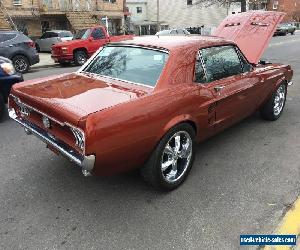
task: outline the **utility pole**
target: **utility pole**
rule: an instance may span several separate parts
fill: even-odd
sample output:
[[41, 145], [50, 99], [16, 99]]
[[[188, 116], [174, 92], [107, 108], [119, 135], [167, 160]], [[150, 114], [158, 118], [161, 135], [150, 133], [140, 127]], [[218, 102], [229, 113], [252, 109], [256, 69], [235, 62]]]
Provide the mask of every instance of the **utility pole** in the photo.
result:
[[157, 32], [160, 31], [160, 27], [159, 12], [159, 0], [157, 0]]

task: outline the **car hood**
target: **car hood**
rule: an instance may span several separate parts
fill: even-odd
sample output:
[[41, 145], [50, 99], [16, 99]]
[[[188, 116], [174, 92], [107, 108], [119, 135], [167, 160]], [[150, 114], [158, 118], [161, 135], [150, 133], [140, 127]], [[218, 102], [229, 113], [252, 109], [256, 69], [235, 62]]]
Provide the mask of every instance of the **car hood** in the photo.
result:
[[60, 47], [64, 46], [63, 47], [75, 45], [77, 46], [83, 44], [87, 43], [86, 42], [86, 40], [81, 39], [77, 39], [75, 40], [66, 40], [62, 42], [56, 43], [58, 44], [53, 45], [53, 47]]
[[234, 41], [239, 47], [250, 63], [257, 64], [269, 43], [275, 31], [277, 26], [281, 21], [286, 14], [281, 12], [267, 11], [250, 11], [247, 12], [231, 15], [226, 18], [218, 27], [213, 34], [213, 35], [228, 39]]
[[67, 121], [76, 124], [83, 118], [92, 113], [106, 109], [110, 107], [124, 103], [143, 96], [151, 92], [153, 89], [142, 86], [136, 85], [102, 77], [90, 76], [79, 73], [72, 73], [58, 76], [45, 78], [37, 80], [28, 81], [18, 84], [13, 87], [12, 94], [18, 96], [20, 100], [32, 107], [62, 122], [66, 122]]

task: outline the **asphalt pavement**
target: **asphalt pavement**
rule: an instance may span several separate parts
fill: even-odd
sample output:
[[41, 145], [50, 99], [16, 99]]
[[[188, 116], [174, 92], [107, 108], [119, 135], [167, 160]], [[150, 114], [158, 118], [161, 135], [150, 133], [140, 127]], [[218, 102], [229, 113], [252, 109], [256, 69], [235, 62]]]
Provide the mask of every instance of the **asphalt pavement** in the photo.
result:
[[[55, 155], [45, 148], [44, 144], [34, 137], [26, 136], [22, 128], [7, 118], [0, 126], [0, 249], [172, 249], [217, 249], [224, 250], [249, 249], [239, 246], [239, 235], [273, 233], [283, 216], [299, 195], [300, 187], [300, 111], [300, 32], [294, 36], [274, 37], [263, 57], [272, 62], [291, 64], [295, 71], [294, 84], [288, 91], [288, 97], [284, 112], [279, 120], [275, 122], [264, 121], [256, 114], [198, 146], [196, 159], [189, 177], [181, 187], [170, 193], [157, 192], [143, 182], [136, 172], [110, 177], [96, 177], [84, 178], [78, 168], [62, 157]], [[32, 79], [44, 76], [74, 71], [79, 67], [53, 68], [34, 70], [25, 75], [25, 79]]]

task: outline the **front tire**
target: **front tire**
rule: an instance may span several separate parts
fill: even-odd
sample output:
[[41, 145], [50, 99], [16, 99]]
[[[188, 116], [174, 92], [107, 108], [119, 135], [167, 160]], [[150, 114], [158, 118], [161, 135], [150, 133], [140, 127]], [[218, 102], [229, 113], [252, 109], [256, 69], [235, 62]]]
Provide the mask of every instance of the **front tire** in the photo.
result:
[[88, 57], [86, 52], [82, 50], [79, 50], [75, 52], [74, 55], [74, 63], [79, 66], [81, 66], [87, 61]]
[[183, 183], [191, 169], [194, 160], [195, 150], [195, 141], [196, 133], [192, 126], [187, 123], [181, 123], [170, 130], [161, 140], [145, 165], [141, 169], [141, 174], [146, 181], [147, 182], [157, 189], [165, 191], [170, 191], [175, 189]]
[[0, 92], [0, 123], [3, 119], [5, 110], [5, 104], [3, 96], [2, 96]]
[[283, 111], [285, 105], [287, 92], [287, 86], [285, 83], [281, 83], [279, 87], [274, 92], [268, 101], [263, 106], [260, 110], [261, 115], [264, 119], [268, 120], [273, 121], [277, 120], [281, 115]]

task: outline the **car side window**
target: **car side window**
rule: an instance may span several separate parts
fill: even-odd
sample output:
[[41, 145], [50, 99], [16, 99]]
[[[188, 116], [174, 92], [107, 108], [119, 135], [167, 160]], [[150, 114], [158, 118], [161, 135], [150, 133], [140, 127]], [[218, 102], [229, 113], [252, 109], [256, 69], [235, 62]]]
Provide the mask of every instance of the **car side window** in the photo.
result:
[[104, 39], [105, 37], [104, 33], [103, 33], [102, 29], [94, 29], [92, 32], [91, 36], [96, 40]]
[[41, 37], [41, 39], [45, 39], [50, 38], [49, 32], [44, 33]]
[[173, 30], [169, 33], [172, 34], [177, 34], [177, 30]]
[[58, 33], [52, 32], [50, 32], [49, 35], [50, 38], [57, 37], [58, 37]]
[[46, 33], [42, 34], [43, 35], [39, 38], [41, 39], [45, 39], [47, 33]]
[[250, 72], [252, 68], [251, 64], [246, 60], [243, 54], [239, 51], [238, 52], [238, 53], [240, 57], [240, 59], [242, 66], [243, 73], [248, 72]]
[[195, 65], [195, 82], [200, 83], [205, 83], [206, 81], [205, 73], [201, 59], [200, 55], [198, 54], [200, 53], [198, 53]]
[[201, 50], [201, 55], [202, 55], [206, 71], [207, 82], [211, 82], [217, 80], [231, 76], [239, 74], [243, 72], [242, 67], [239, 56], [236, 50], [233, 46], [229, 45], [230, 46], [222, 46], [206, 48]]

